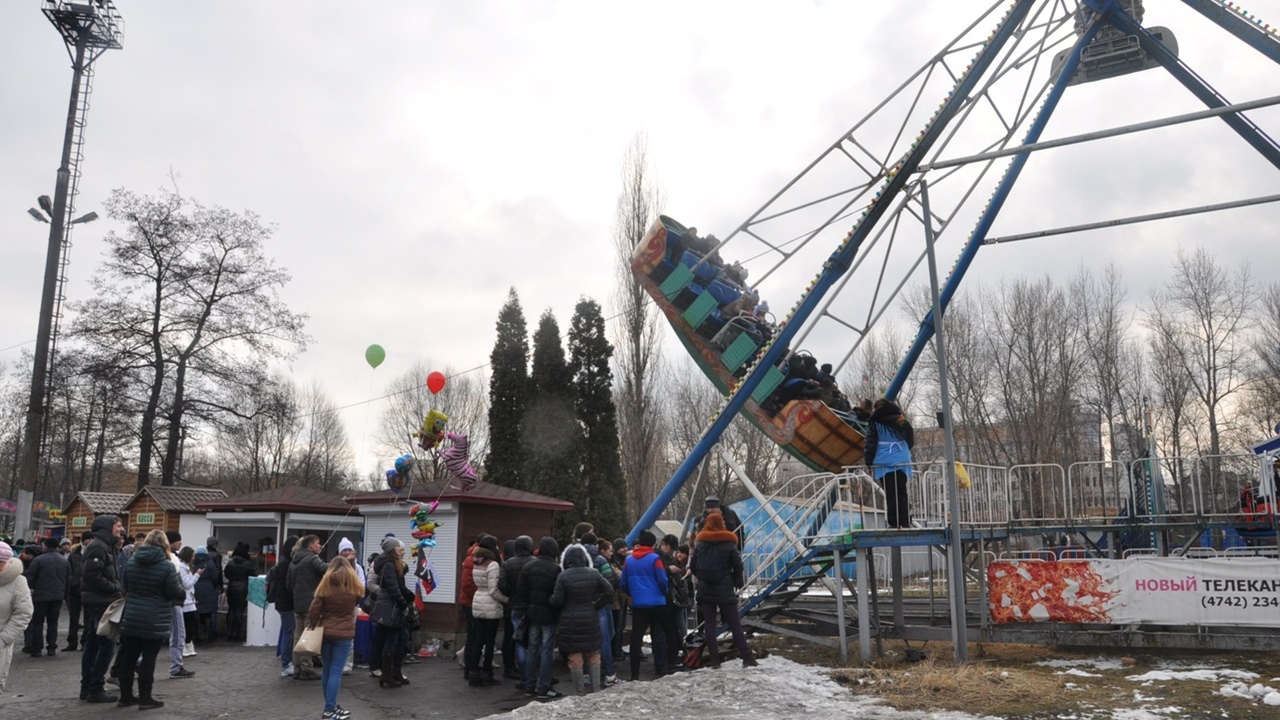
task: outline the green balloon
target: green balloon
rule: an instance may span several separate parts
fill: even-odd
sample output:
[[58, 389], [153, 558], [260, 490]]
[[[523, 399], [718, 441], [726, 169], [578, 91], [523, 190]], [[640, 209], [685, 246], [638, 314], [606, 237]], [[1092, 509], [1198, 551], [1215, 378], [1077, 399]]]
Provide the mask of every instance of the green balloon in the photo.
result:
[[384, 349], [379, 344], [372, 344], [366, 349], [365, 356], [366, 360], [371, 367], [376, 369], [384, 360], [386, 356]]

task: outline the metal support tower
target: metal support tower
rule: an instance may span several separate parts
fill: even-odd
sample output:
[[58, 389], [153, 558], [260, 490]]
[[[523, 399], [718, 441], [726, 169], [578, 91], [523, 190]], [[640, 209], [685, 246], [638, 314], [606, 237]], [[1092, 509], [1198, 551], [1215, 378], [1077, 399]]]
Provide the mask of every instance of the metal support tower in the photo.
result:
[[72, 64], [73, 75], [60, 164], [57, 171], [39, 319], [19, 481], [20, 491], [17, 529], [24, 537], [31, 533], [31, 504], [36, 484], [42, 447], [47, 381], [52, 360], [56, 318], [60, 313], [66, 259], [64, 252], [69, 244], [71, 223], [66, 220], [74, 211], [84, 139], [85, 119], [91, 87], [93, 63], [107, 50], [122, 48], [123, 21], [111, 0], [89, 0], [85, 2], [68, 2], [64, 0], [43, 0], [42, 11], [64, 39]]

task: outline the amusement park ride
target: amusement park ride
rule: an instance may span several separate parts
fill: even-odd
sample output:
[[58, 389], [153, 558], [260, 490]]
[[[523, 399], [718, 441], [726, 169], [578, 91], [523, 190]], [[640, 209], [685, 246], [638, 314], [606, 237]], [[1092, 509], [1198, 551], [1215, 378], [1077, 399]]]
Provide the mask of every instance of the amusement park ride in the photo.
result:
[[[627, 538], [654, 524], [739, 413], [813, 471], [767, 499], [741, 474], [760, 507], [761, 529], [743, 550], [759, 553], [741, 606], [746, 625], [837, 646], [846, 653], [846, 631], [857, 630], [862, 658], [870, 659], [872, 639], [951, 639], [957, 660], [967, 660], [966, 638], [975, 632], [982, 640], [1210, 647], [1280, 647], [1280, 624], [1247, 613], [1223, 618], [1224, 604], [1280, 604], [1275, 513], [1241, 519], [1237, 493], [1251, 487], [1274, 506], [1274, 441], [1258, 446], [1258, 457], [1107, 461], [1057, 467], [969, 468], [973, 484], [962, 495], [956, 477], [947, 396], [942, 315], [984, 245], [1271, 203], [1280, 195], [1260, 196], [1002, 237], [990, 233], [1031, 155], [1041, 151], [1195, 122], [1222, 123], [1267, 163], [1280, 170], [1280, 146], [1245, 113], [1280, 104], [1280, 97], [1229, 101], [1191, 68], [1170, 28], [1143, 26], [1143, 0], [1016, 0], [994, 4], [721, 241], [663, 215], [636, 246], [631, 270], [727, 403]], [[842, 354], [833, 372], [844, 366], [923, 264], [930, 270], [933, 302], [884, 394], [894, 400], [935, 333], [948, 452], [945, 461], [915, 468], [912, 495], [918, 527], [896, 530], [873, 527], [884, 497], [861, 468], [865, 426], [839, 402], [788, 390], [813, 345]], [[1166, 72], [1206, 109], [1044, 141], [1042, 136], [1068, 88], [1142, 72], [1144, 80]], [[1228, 1], [1180, 0], [1183, 4], [1265, 58], [1280, 64], [1280, 37], [1271, 26]], [[1270, 547], [1252, 546], [1230, 558], [1196, 546], [1202, 536], [1228, 528], [1257, 532]], [[936, 551], [948, 566], [944, 583], [929, 581], [927, 597], [911, 593], [912, 553], [931, 568]], [[1211, 613], [1116, 613], [1103, 599], [1130, 607], [1177, 606], [1194, 591]], [[958, 259], [940, 284], [933, 261], [934, 245], [967, 230]], [[877, 593], [876, 548], [890, 549], [892, 608], [881, 616]], [[1017, 539], [1052, 535], [1070, 540], [1028, 556], [995, 554]], [[789, 311], [770, 314], [767, 303], [804, 288]], [[933, 594], [941, 584], [949, 599], [940, 621]], [[810, 591], [824, 587], [834, 599], [815, 607]], [[1218, 592], [1236, 587], [1264, 588], [1258, 596]], [[1037, 588], [1009, 585], [1019, 577], [1036, 578]], [[984, 205], [974, 193], [995, 185]], [[958, 225], [980, 205], [975, 224]]]

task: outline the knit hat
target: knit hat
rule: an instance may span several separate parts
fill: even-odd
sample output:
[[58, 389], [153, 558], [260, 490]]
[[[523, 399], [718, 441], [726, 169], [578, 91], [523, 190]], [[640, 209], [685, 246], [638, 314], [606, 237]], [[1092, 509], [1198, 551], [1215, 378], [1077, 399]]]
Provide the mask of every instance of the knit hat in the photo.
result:
[[639, 533], [635, 545], [653, 548], [657, 541], [655, 534], [649, 530], [644, 530]]
[[195, 555], [209, 555], [207, 548], [203, 547], [199, 547], [195, 549]]
[[338, 546], [339, 552], [349, 550], [354, 551], [355, 549], [353, 544], [350, 539], [344, 537], [340, 541]]
[[217, 538], [211, 536], [206, 539], [206, 546], [210, 549], [217, 549], [219, 542]]
[[13, 558], [14, 554], [13, 550], [7, 543], [0, 541], [0, 563], [7, 563]]
[[64, 546], [68, 546], [72, 545], [72, 540], [68, 537], [63, 537], [59, 543], [59, 547]]
[[178, 531], [166, 531], [166, 537], [169, 543], [171, 544], [182, 541], [182, 537]]
[[718, 497], [714, 495], [709, 495], [705, 500], [705, 507], [710, 508], [716, 508], [720, 506], [720, 501]]
[[389, 553], [401, 546], [401, 542], [393, 536], [387, 536], [381, 542], [381, 547], [384, 554]]

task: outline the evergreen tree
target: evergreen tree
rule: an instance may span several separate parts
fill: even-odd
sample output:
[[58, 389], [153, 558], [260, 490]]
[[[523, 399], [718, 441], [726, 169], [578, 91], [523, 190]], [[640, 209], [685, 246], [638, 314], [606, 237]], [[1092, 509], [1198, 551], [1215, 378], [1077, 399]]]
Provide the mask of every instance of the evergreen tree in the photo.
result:
[[580, 432], [574, 413], [572, 378], [565, 356], [558, 324], [552, 312], [548, 309], [541, 317], [533, 339], [533, 356], [529, 398], [521, 430], [526, 460], [525, 477], [531, 491], [575, 503], [575, 510], [556, 514], [554, 535], [563, 542], [570, 537], [573, 526], [583, 518], [582, 510], [585, 499], [578, 456]]
[[599, 304], [590, 299], [583, 299], [576, 306], [568, 336], [575, 410], [581, 433], [580, 464], [586, 501], [575, 503], [588, 520], [594, 524], [597, 536], [604, 538], [618, 537], [626, 533], [626, 487], [621, 465], [617, 413], [612, 393], [612, 373], [609, 365], [614, 350], [606, 336], [605, 324]]
[[525, 454], [521, 436], [521, 421], [525, 414], [529, 391], [527, 327], [515, 287], [509, 290], [507, 302], [500, 311], [496, 329], [495, 345], [490, 357], [491, 372], [488, 419], [490, 437], [489, 450], [484, 463], [484, 481], [524, 490], [531, 490], [525, 471]]

